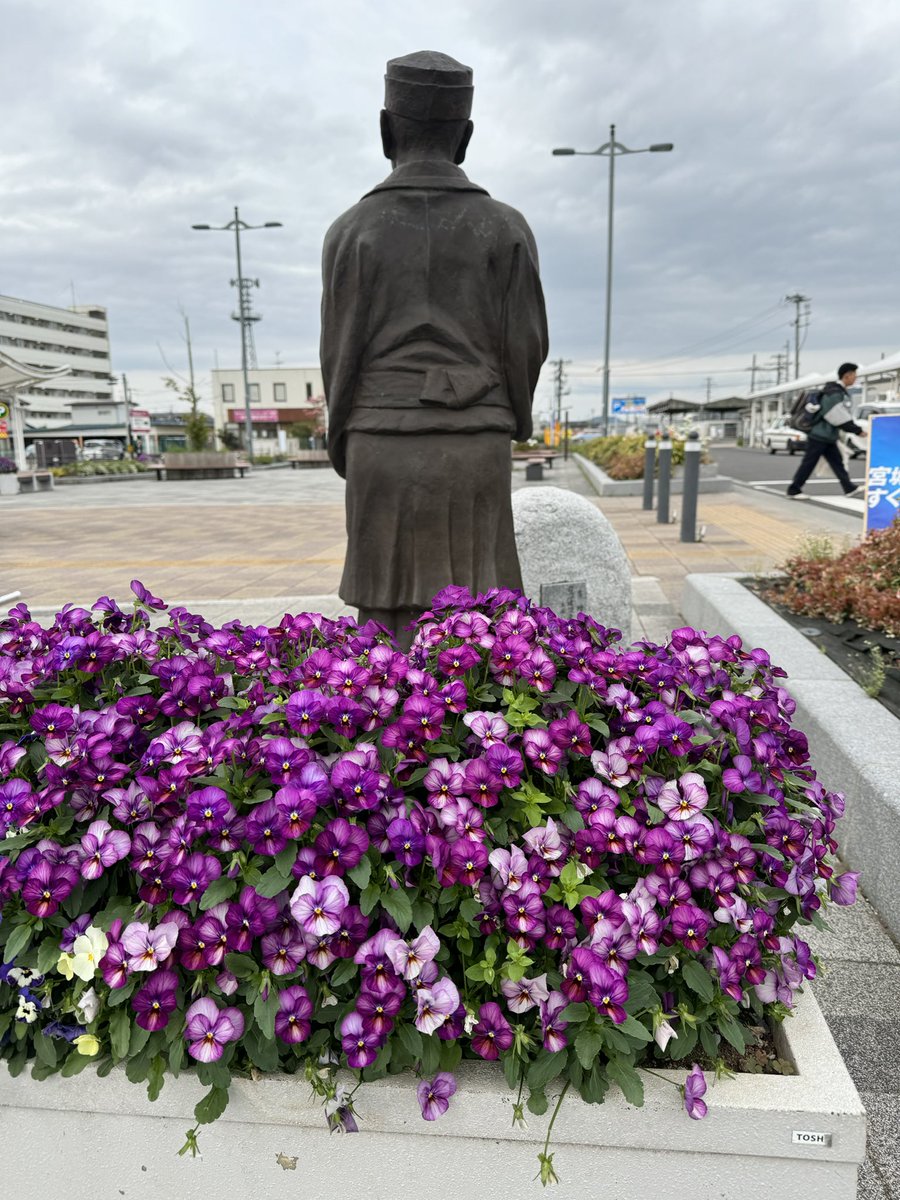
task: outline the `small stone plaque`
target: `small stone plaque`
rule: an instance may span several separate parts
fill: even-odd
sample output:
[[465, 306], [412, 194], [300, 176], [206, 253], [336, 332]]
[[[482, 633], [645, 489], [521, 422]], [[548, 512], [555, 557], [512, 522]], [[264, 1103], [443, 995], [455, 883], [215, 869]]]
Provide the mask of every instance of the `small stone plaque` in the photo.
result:
[[540, 603], [542, 607], [548, 607], [559, 616], [565, 619], [573, 619], [581, 612], [585, 611], [587, 606], [587, 586], [586, 581], [543, 583], [540, 588]]
[[815, 1147], [830, 1147], [832, 1143], [832, 1135], [828, 1133], [813, 1131], [798, 1131], [794, 1130], [792, 1136], [792, 1144], [805, 1145]]

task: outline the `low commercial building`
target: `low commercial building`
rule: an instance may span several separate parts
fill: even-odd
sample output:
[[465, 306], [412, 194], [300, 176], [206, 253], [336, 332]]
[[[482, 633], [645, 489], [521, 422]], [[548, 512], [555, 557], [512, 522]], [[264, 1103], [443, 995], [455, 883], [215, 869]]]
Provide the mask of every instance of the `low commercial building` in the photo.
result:
[[[324, 386], [320, 367], [298, 368], [275, 367], [248, 370], [254, 454], [272, 454], [306, 448], [310, 443], [297, 438], [296, 426], [307, 426], [315, 437], [323, 438], [326, 430]], [[216, 433], [228, 432], [242, 438], [245, 421], [244, 385], [242, 371], [214, 369], [212, 373], [212, 389]]]

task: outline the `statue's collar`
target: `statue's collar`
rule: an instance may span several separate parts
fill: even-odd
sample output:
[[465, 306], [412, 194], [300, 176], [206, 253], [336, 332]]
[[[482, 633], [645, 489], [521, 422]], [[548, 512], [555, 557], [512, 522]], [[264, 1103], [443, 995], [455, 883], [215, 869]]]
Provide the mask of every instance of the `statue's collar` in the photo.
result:
[[445, 160], [423, 160], [404, 164], [398, 167], [381, 183], [366, 193], [367, 196], [381, 191], [405, 189], [433, 189], [445, 191], [462, 191], [473, 192], [489, 195], [485, 189], [471, 182], [459, 167]]

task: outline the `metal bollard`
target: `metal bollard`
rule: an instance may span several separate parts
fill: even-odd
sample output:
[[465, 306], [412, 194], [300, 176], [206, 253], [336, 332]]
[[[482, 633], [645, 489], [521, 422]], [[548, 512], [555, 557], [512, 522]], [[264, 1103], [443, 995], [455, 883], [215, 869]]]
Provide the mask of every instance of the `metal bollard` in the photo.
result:
[[672, 443], [670, 437], [664, 437], [659, 444], [659, 471], [657, 517], [657, 523], [670, 524], [670, 490]]
[[654, 481], [657, 442], [655, 438], [648, 438], [644, 443], [645, 452], [644, 467], [643, 510], [651, 511], [653, 507]]
[[698, 432], [693, 432], [688, 435], [685, 447], [683, 478], [683, 498], [680, 541], [685, 542], [697, 542], [696, 525], [700, 468], [701, 448]]

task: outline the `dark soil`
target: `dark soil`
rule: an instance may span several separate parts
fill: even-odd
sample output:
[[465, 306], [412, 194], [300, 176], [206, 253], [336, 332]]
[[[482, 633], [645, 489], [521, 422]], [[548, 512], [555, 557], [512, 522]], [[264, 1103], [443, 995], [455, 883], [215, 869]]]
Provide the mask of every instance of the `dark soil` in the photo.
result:
[[[792, 1063], [778, 1056], [771, 1030], [766, 1026], [741, 1023], [749, 1043], [742, 1055], [723, 1038], [719, 1047], [719, 1057], [729, 1072], [736, 1074], [740, 1073], [795, 1075], [796, 1071]], [[689, 1069], [696, 1062], [705, 1072], [715, 1073], [716, 1065], [699, 1045], [683, 1061], [669, 1064]]]
[[851, 619], [835, 625], [823, 618], [795, 614], [778, 602], [779, 581], [746, 579], [743, 584], [806, 637], [895, 716], [900, 717], [900, 639], [865, 629]]

